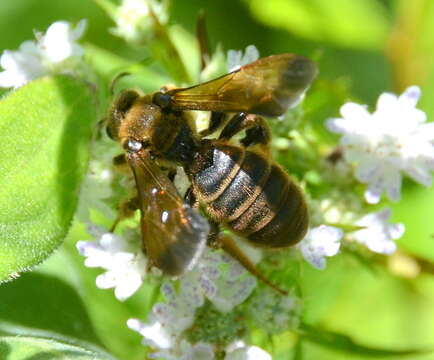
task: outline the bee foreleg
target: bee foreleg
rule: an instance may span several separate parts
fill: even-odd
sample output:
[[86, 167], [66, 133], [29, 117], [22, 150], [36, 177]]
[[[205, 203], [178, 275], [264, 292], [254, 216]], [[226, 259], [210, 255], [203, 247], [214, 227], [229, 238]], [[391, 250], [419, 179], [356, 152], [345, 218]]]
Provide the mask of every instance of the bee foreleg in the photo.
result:
[[126, 157], [124, 153], [123, 153], [114, 157], [112, 161], [113, 163], [114, 168], [121, 173], [130, 173], [130, 169], [127, 163]]
[[121, 203], [118, 207], [118, 215], [110, 229], [110, 232], [114, 232], [118, 224], [124, 219], [132, 217], [137, 209], [139, 209], [139, 200], [138, 195], [134, 197]]

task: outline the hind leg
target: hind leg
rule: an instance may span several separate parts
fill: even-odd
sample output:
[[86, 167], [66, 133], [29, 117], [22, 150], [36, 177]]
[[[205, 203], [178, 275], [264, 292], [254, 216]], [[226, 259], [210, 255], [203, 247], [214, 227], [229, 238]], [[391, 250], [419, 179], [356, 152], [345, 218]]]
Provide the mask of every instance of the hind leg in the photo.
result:
[[219, 224], [211, 220], [210, 221], [210, 232], [208, 236], [207, 244], [211, 247], [216, 249], [220, 248], [222, 249], [233, 258], [239, 262], [245, 269], [258, 279], [278, 292], [283, 295], [287, 295], [288, 293], [274, 284], [268, 279], [258, 270], [256, 266], [250, 259], [236, 243], [232, 237], [225, 234], [221, 233]]

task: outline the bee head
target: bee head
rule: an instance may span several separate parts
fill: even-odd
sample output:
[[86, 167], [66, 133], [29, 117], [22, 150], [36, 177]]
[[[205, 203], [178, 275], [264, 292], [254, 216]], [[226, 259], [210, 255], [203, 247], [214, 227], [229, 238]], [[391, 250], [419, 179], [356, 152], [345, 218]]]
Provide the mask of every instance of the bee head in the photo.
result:
[[136, 100], [139, 98], [139, 94], [133, 90], [126, 90], [121, 93], [115, 100], [109, 111], [107, 125], [106, 130], [109, 137], [114, 140], [120, 140], [120, 129], [128, 112], [131, 108]]

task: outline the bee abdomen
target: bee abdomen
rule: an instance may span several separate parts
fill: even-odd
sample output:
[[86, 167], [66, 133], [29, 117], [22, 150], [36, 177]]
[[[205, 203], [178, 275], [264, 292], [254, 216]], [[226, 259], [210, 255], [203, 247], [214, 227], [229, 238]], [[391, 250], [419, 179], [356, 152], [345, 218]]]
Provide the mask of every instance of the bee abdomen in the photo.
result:
[[241, 216], [251, 205], [261, 193], [261, 188], [267, 179], [270, 171], [270, 163], [254, 152], [246, 151], [244, 158], [237, 173], [229, 184], [219, 197], [208, 204], [208, 211], [212, 217], [222, 222], [229, 222], [234, 220]]
[[213, 219], [219, 222], [228, 222], [238, 218], [255, 200], [261, 192], [261, 187], [267, 179], [270, 171], [270, 166], [269, 162], [257, 153], [245, 150], [239, 147], [221, 145], [214, 148], [213, 161], [213, 165], [200, 172], [196, 176], [196, 190], [200, 191], [201, 200], [207, 204], [207, 211]]
[[222, 146], [222, 149], [216, 149], [212, 147], [206, 151], [209, 153], [203, 154], [204, 158], [210, 158], [211, 164], [207, 164], [205, 167], [195, 174], [193, 181], [194, 187], [200, 198], [204, 203], [209, 203], [218, 198], [225, 190], [237, 174], [240, 168], [239, 163], [243, 163], [245, 152], [242, 148], [234, 147]]
[[217, 222], [225, 224], [234, 231], [245, 237], [255, 245], [266, 247], [285, 247], [296, 243], [304, 237], [308, 226], [308, 218], [307, 207], [301, 190], [280, 167], [266, 159], [263, 155], [235, 146], [217, 144], [208, 148], [202, 155], [203, 163], [193, 177], [193, 189], [198, 199], [205, 204], [207, 213]]
[[273, 164], [268, 178], [262, 189], [262, 191], [249, 208], [234, 221], [227, 224], [236, 232], [246, 236], [249, 241], [258, 246], [269, 247], [283, 247], [295, 244], [303, 238], [308, 228], [308, 216], [307, 207], [301, 190], [279, 166]]

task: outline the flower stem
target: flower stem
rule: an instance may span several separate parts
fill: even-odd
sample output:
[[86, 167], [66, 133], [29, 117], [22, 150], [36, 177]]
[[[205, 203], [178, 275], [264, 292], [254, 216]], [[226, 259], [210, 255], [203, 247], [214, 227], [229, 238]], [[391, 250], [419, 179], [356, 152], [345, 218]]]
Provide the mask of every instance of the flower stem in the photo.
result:
[[169, 34], [166, 27], [162, 25], [155, 13], [150, 8], [150, 15], [154, 25], [155, 38], [153, 42], [151, 42], [150, 47], [155, 57], [159, 59], [170, 72], [173, 78], [180, 84], [186, 83], [190, 83], [191, 80], [189, 76], [184, 63]]

